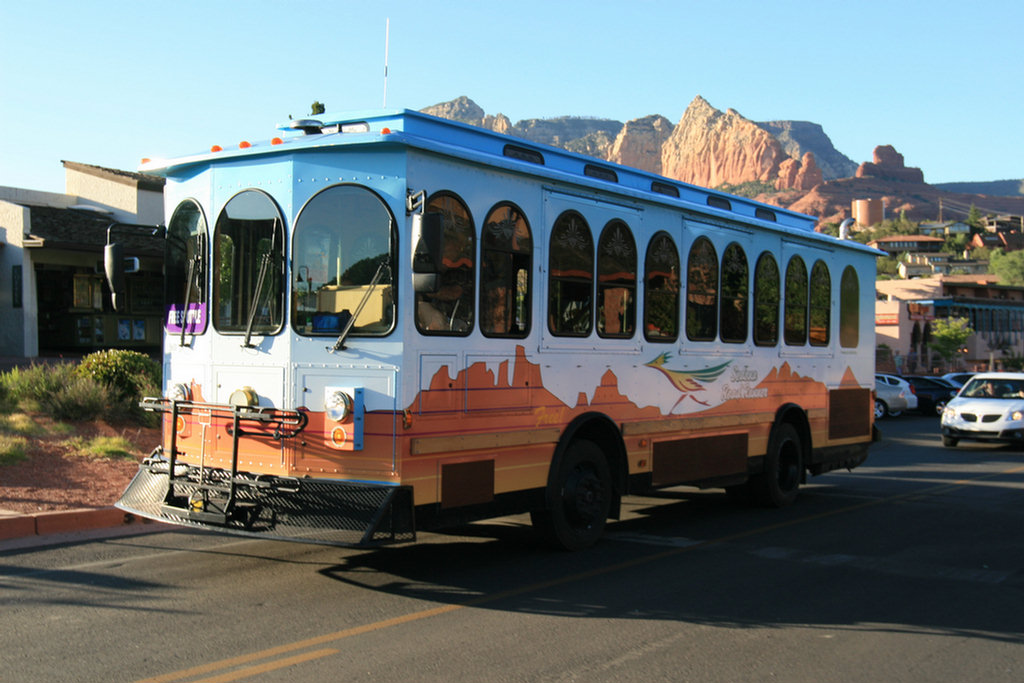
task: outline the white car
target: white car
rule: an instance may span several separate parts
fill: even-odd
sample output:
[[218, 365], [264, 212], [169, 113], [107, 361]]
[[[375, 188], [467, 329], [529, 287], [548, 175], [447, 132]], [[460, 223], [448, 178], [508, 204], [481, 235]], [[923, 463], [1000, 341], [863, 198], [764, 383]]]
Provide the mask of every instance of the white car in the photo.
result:
[[1024, 447], [1024, 373], [1010, 373], [995, 372], [975, 374], [947, 405], [941, 419], [942, 442], [945, 447], [955, 447], [960, 440], [968, 440], [1009, 443]]
[[914, 389], [909, 382], [895, 375], [883, 374], [876, 374], [875, 419], [880, 419], [887, 414], [894, 417], [898, 416], [905, 410], [915, 410], [918, 406], [918, 400]]

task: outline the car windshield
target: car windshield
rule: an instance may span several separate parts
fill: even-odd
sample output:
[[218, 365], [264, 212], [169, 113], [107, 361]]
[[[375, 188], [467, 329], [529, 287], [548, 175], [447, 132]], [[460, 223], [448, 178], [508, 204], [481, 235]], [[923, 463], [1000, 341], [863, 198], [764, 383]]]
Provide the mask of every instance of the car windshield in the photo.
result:
[[1024, 380], [1014, 379], [974, 378], [962, 389], [961, 396], [971, 398], [1013, 399], [1018, 398], [1024, 398]]

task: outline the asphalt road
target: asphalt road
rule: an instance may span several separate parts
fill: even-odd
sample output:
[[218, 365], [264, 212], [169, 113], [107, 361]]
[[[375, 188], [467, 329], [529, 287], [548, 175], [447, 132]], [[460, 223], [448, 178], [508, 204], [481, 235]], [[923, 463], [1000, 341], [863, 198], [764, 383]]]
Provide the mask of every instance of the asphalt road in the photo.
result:
[[979, 444], [943, 450], [934, 418], [907, 416], [880, 422], [884, 436], [863, 468], [811, 479], [795, 505], [782, 511], [736, 506], [721, 491], [680, 491], [626, 501], [627, 518], [610, 526], [605, 540], [590, 550], [569, 555], [538, 547], [524, 517], [506, 518], [441, 534], [421, 534], [419, 544], [370, 552], [173, 531], [0, 552], [0, 681], [445, 681], [635, 681], [939, 682], [1024, 681], [1024, 452]]

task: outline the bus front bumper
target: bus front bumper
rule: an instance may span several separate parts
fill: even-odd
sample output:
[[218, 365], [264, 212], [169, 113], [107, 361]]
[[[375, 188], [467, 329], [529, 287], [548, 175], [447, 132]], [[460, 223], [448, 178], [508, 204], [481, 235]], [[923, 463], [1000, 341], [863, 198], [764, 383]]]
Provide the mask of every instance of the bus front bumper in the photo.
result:
[[240, 472], [232, 476], [229, 471], [175, 463], [172, 477], [168, 460], [155, 452], [144, 461], [115, 507], [156, 521], [246, 536], [341, 546], [370, 546], [415, 541], [415, 527], [412, 488], [359, 482], [257, 475]]

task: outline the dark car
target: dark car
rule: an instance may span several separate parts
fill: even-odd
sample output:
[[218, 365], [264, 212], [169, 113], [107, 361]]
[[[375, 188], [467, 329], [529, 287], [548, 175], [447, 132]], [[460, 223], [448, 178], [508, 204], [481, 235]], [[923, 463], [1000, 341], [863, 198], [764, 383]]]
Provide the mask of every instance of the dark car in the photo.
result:
[[912, 375], [902, 377], [912, 385], [918, 398], [918, 410], [923, 414], [941, 416], [946, 405], [957, 394], [958, 388], [949, 382], [939, 377], [933, 377]]

